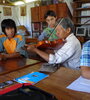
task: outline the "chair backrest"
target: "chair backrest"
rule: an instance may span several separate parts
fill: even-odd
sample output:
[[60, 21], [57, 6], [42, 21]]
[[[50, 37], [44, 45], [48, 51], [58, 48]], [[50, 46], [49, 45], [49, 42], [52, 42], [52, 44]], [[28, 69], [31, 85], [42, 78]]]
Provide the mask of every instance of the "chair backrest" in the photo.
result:
[[17, 26], [17, 31], [21, 30], [26, 33], [25, 34], [27, 37], [29, 35], [30, 37], [30, 34], [27, 29], [24, 25], [19, 25], [21, 26]]

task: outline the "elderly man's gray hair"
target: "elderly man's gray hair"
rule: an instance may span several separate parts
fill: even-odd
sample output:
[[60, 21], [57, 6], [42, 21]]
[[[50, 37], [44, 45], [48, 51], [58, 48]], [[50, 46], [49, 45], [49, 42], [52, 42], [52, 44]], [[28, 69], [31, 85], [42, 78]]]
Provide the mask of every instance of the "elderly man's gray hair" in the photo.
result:
[[61, 25], [64, 29], [70, 28], [71, 29], [71, 33], [74, 33], [74, 24], [70, 18], [66, 17], [61, 19], [60, 18], [57, 22], [57, 25]]

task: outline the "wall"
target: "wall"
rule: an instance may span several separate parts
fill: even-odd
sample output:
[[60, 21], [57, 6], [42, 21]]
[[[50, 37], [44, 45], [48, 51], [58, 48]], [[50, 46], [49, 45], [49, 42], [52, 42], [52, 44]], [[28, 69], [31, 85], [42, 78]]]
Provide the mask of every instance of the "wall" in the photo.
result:
[[[0, 23], [3, 19], [11, 18], [11, 19], [15, 20], [15, 13], [14, 13], [14, 7], [13, 6], [11, 6], [11, 9], [12, 9], [12, 16], [5, 16], [3, 15], [3, 7], [10, 7], [10, 6], [0, 6], [0, 11], [2, 12], [0, 13]], [[1, 33], [1, 27], [0, 27], [0, 33]], [[2, 26], [0, 25], [0, 26]]]
[[29, 3], [24, 6], [26, 6], [26, 16], [20, 16], [20, 7], [25, 5], [18, 6], [15, 7], [16, 15], [16, 21], [17, 25], [21, 25], [19, 24], [24, 25], [25, 25], [30, 33], [31, 33], [31, 13], [30, 8], [33, 7], [34, 7], [34, 3]]

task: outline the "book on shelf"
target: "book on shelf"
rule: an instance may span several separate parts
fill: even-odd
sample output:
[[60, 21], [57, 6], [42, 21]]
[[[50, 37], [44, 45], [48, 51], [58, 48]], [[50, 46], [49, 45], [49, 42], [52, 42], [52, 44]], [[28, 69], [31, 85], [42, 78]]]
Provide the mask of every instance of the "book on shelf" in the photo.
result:
[[49, 76], [49, 75], [39, 72], [34, 72], [30, 73], [21, 77], [13, 79], [17, 82], [22, 83], [28, 83], [32, 84], [32, 85], [36, 83]]

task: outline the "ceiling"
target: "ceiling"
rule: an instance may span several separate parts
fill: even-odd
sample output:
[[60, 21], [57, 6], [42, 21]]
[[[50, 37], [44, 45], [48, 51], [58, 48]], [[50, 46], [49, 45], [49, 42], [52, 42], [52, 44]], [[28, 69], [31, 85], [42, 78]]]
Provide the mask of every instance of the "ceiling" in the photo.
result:
[[0, 5], [15, 5], [16, 2], [20, 1], [24, 3], [27, 3], [33, 1], [31, 2], [37, 1], [41, 1], [39, 0], [0, 0]]
[[12, 4], [6, 0], [0, 0], [0, 5], [14, 5]]
[[21, 1], [24, 2], [24, 0], [0, 0], [0, 5], [15, 5], [15, 2]]

